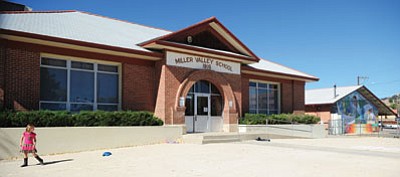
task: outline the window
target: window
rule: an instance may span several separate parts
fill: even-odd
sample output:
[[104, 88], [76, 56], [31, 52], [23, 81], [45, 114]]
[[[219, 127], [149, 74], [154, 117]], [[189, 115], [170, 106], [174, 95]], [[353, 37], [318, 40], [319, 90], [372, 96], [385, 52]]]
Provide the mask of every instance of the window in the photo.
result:
[[280, 105], [279, 96], [279, 86], [280, 85], [271, 83], [255, 82], [249, 82], [249, 113], [258, 114], [278, 114], [280, 111], [279, 103]]
[[119, 102], [119, 83], [118, 66], [108, 65], [93, 63], [47, 58], [41, 58], [40, 81], [40, 109], [77, 111], [86, 110], [99, 110], [114, 111], [118, 110]]

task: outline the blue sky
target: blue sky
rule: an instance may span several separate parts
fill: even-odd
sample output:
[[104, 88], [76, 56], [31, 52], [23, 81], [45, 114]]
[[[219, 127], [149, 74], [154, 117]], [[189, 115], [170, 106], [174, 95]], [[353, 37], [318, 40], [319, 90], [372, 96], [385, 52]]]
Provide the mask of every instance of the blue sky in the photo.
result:
[[36, 10], [78, 10], [129, 21], [137, 23], [175, 31], [191, 25], [210, 17], [215, 16], [234, 34], [258, 56], [296, 69], [319, 77], [320, 81], [305, 84], [307, 89], [331, 87], [335, 84], [342, 86], [356, 85], [358, 76], [365, 76], [369, 78], [362, 83], [380, 98], [400, 93], [400, 0], [230, 0], [226, 1], [208, 0], [194, 1], [190, 0], [172, 1], [152, 0], [146, 1], [124, 0], [86, 0], [11, 0], [15, 2], [25, 4]]

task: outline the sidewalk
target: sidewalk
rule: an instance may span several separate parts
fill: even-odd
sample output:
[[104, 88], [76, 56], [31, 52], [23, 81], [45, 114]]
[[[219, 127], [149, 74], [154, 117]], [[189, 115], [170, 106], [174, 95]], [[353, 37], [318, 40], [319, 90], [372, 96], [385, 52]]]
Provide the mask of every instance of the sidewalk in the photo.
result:
[[197, 145], [193, 144], [164, 144], [106, 150], [112, 152], [111, 156], [105, 157], [101, 156], [104, 151], [95, 151], [47, 156], [42, 157], [48, 164], [43, 166], [37, 165], [34, 158], [29, 158], [30, 167], [20, 168], [22, 160], [0, 161], [0, 177], [23, 176], [41, 177], [48, 176], [54, 177], [61, 176], [75, 177], [82, 176], [102, 176], [106, 177], [113, 176], [167, 176], [186, 177], [195, 176], [214, 177], [283, 176], [333, 176], [339, 176], [366, 177], [370, 176], [391, 177], [397, 177], [400, 172], [400, 139], [384, 138], [344, 137], [340, 138], [312, 139], [274, 139], [270, 142], [249, 141], [237, 143]]

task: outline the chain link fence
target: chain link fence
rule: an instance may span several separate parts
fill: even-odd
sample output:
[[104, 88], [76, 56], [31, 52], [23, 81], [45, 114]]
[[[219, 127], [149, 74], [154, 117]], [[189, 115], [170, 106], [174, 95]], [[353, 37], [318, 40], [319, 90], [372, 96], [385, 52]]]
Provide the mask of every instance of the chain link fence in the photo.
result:
[[347, 120], [341, 119], [332, 119], [329, 121], [328, 128], [328, 134], [331, 135], [361, 136], [387, 137], [398, 138], [400, 137], [400, 121], [398, 118], [395, 124], [383, 124], [379, 123], [371, 124], [356, 123], [352, 123]]

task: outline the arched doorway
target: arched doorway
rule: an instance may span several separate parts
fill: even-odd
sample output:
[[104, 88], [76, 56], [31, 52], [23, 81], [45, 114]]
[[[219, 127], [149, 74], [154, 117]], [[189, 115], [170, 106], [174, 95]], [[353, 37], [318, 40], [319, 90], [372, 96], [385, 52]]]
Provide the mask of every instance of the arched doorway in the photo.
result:
[[186, 97], [185, 104], [186, 108], [185, 113], [185, 121], [187, 132], [191, 133], [202, 132], [218, 132], [222, 131], [223, 125], [223, 111], [224, 105], [222, 96], [219, 90], [213, 84], [209, 82], [204, 80], [200, 80], [195, 83], [190, 89]]

